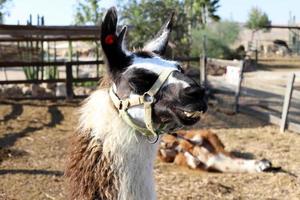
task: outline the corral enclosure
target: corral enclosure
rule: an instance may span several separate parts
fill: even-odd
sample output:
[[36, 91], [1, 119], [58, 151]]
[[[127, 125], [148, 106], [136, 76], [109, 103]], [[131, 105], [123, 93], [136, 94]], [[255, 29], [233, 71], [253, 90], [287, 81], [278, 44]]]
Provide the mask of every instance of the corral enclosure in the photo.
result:
[[[1, 26], [0, 31], [3, 35], [10, 33], [10, 37], [2, 37], [1, 52], [8, 51], [9, 56], [4, 56], [0, 62], [2, 68], [0, 84], [4, 85], [2, 92], [0, 107], [0, 199], [31, 199], [66, 199], [66, 188], [63, 177], [68, 140], [74, 132], [77, 121], [77, 110], [80, 105], [80, 100], [73, 99], [84, 97], [97, 87], [95, 83], [102, 77], [103, 62], [98, 50], [92, 49], [75, 52], [76, 46], [84, 45], [74, 41], [97, 41], [99, 29], [95, 27], [19, 27]], [[209, 173], [191, 170], [157, 161], [155, 168], [155, 176], [157, 184], [158, 199], [300, 199], [300, 181], [299, 176], [300, 156], [300, 139], [297, 133], [286, 130], [285, 134], [281, 134], [279, 128], [269, 123], [281, 124], [284, 100], [290, 75], [295, 74], [288, 116], [284, 126], [289, 129], [289, 124], [296, 124], [292, 130], [298, 130], [300, 111], [299, 93], [300, 83], [300, 59], [289, 57], [283, 59], [273, 58], [260, 59], [257, 69], [243, 70], [238, 69], [247, 65], [242, 61], [226, 61], [202, 57], [193, 58], [176, 58], [186, 66], [197, 66], [196, 71], [202, 66], [200, 72], [189, 74], [197, 79], [201, 76], [201, 82], [206, 85], [213, 98], [209, 100], [209, 113], [194, 127], [211, 129], [219, 135], [229, 151], [235, 152], [246, 158], [266, 158], [272, 161], [274, 166], [282, 166], [282, 171], [275, 173], [245, 174], [231, 174]], [[49, 95], [33, 92], [33, 87], [27, 84], [37, 85], [41, 88], [52, 90]], [[25, 79], [23, 68], [32, 69], [32, 79]], [[5, 91], [16, 84], [21, 84], [19, 89], [9, 91]], [[23, 80], [15, 79], [14, 73], [23, 74]], [[12, 60], [6, 58], [14, 57], [16, 49], [20, 60]], [[25, 100], [18, 101], [26, 98], [45, 99], [42, 101]], [[46, 72], [46, 69], [59, 70], [51, 77], [51, 71]], [[25, 29], [21, 38], [16, 29]], [[31, 87], [31, 92], [26, 93], [22, 91], [26, 87]], [[91, 36], [81, 35], [88, 30], [92, 31]], [[65, 46], [64, 51], [58, 53], [59, 45]], [[16, 95], [16, 91], [21, 90], [21, 94]], [[67, 98], [69, 101], [58, 100]], [[66, 90], [59, 90], [60, 86]], [[82, 90], [75, 90], [78, 86]], [[55, 89], [51, 88], [54, 83]]]

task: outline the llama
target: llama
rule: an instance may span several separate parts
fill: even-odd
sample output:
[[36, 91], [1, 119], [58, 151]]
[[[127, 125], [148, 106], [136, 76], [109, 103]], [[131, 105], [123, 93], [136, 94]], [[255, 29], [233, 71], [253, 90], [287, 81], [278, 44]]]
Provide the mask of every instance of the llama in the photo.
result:
[[183, 130], [177, 131], [178, 136], [168, 135], [163, 136], [158, 153], [160, 159], [165, 162], [173, 162], [178, 165], [187, 166], [192, 169], [209, 170], [217, 171], [222, 172], [238, 172], [251, 173], [268, 171], [272, 170], [273, 171], [277, 169], [272, 167], [272, 163], [266, 159], [259, 160], [238, 158], [229, 152], [226, 151], [223, 144], [216, 134], [208, 130], [196, 130]]
[[147, 43], [141, 50], [133, 52], [126, 50], [124, 40], [127, 28], [123, 27], [117, 34], [117, 13], [115, 8], [110, 8], [105, 15], [101, 28], [101, 45], [106, 58], [107, 72], [109, 77], [110, 87], [104, 86], [91, 94], [81, 107], [78, 132], [74, 137], [70, 147], [69, 160], [65, 174], [70, 188], [70, 199], [87, 200], [93, 199], [146, 200], [156, 199], [153, 174], [153, 167], [157, 152], [158, 141], [153, 144], [148, 141], [152, 138], [158, 138], [160, 134], [167, 133], [198, 122], [202, 115], [207, 109], [204, 90], [194, 81], [183, 74], [183, 71], [179, 63], [161, 57], [165, 52], [173, 22], [173, 13], [154, 39]]

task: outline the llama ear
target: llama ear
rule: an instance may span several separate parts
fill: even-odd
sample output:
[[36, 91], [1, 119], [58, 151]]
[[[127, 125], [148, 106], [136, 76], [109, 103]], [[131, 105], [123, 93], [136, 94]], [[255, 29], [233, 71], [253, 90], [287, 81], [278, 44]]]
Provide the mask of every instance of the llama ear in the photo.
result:
[[102, 48], [107, 60], [108, 64], [109, 72], [114, 76], [125, 69], [129, 64], [131, 59], [130, 53], [125, 49], [124, 40], [127, 31], [127, 27], [125, 26], [124, 26], [119, 34], [117, 32], [117, 19], [118, 21], [117, 12], [114, 6], [107, 11], [107, 12], [102, 23], [101, 28], [101, 42]]
[[173, 12], [167, 21], [157, 34], [154, 39], [153, 39], [144, 46], [143, 50], [147, 51], [151, 51], [160, 55], [163, 55], [165, 52], [168, 42], [169, 37], [172, 30], [173, 22], [174, 12]]

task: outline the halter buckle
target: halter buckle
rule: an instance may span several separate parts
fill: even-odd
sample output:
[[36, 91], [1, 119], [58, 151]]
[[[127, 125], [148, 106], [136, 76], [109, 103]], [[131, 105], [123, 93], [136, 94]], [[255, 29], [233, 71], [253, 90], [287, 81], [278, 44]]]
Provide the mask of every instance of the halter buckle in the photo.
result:
[[147, 92], [146, 91], [143, 95], [143, 99], [142, 97], [143, 103], [147, 103], [150, 104], [154, 103], [155, 99], [155, 97]]

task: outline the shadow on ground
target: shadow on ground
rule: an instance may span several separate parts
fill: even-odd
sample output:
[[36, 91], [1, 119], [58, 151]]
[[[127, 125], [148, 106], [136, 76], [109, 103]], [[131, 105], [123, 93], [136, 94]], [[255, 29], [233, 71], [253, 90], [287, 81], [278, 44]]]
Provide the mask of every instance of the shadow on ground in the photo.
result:
[[[64, 120], [64, 116], [63, 115], [56, 105], [52, 105], [48, 107], [48, 112], [50, 115], [50, 122], [45, 124], [46, 123], [40, 123], [41, 125], [36, 126], [32, 126], [30, 125], [22, 130], [18, 132], [7, 133], [3, 135], [4, 136], [0, 138], [0, 162], [4, 160], [6, 158], [11, 157], [10, 154], [13, 150], [10, 149], [10, 147], [13, 147], [18, 140], [19, 139], [26, 136], [33, 134], [37, 131], [41, 130], [45, 128], [50, 128], [54, 127], [59, 124]], [[9, 114], [4, 117], [4, 120], [7, 124], [9, 120], [12, 120], [22, 114], [23, 110], [23, 106], [18, 104], [13, 104], [12, 106], [12, 110]]]
[[11, 112], [4, 116], [0, 121], [0, 122], [4, 122], [15, 119], [23, 113], [23, 105], [19, 104], [12, 104], [11, 107]]
[[16, 174], [20, 174], [37, 175], [42, 175], [55, 176], [59, 176], [57, 177], [63, 176], [63, 172], [62, 171], [54, 170], [49, 170], [33, 169], [3, 169], [1, 170], [0, 171], [0, 175], [4, 175], [9, 174], [13, 175]]

